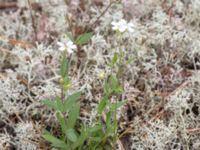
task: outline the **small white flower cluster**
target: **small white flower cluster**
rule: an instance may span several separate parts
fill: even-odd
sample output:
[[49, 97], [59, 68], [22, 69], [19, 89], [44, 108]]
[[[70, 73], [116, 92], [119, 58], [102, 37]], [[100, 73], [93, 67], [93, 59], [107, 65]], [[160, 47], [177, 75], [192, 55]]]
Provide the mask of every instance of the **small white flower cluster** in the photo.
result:
[[68, 41], [66, 42], [68, 43], [57, 42], [58, 46], [59, 46], [59, 50], [61, 51], [68, 50], [66, 51], [70, 54], [74, 52], [75, 49], [76, 51], [77, 46], [70, 40]]
[[122, 33], [126, 31], [130, 32], [130, 33], [134, 32], [134, 28], [133, 30], [134, 26], [133, 23], [129, 22], [128, 24], [127, 21], [123, 19], [119, 20], [121, 21], [115, 22], [117, 21], [112, 21], [111, 26], [112, 24], [112, 29], [116, 31], [118, 31]]

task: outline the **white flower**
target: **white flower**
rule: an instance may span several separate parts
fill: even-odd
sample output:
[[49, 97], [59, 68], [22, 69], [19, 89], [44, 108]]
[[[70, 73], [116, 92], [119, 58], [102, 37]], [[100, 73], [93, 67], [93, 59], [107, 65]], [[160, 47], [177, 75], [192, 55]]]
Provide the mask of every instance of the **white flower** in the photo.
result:
[[118, 22], [114, 21], [110, 24], [112, 24], [112, 29], [118, 31], [122, 33], [126, 31], [130, 32], [130, 33], [134, 32], [134, 28], [133, 30], [134, 26], [132, 23], [127, 23], [126, 20], [122, 19], [119, 21]]
[[118, 22], [113, 21], [112, 23], [111, 23], [113, 27], [112, 28], [113, 30], [117, 30], [121, 32], [122, 34], [125, 30], [126, 32], [127, 26], [127, 22], [123, 19], [122, 19]]
[[73, 53], [74, 51], [77, 47], [73, 42], [69, 40], [67, 43], [57, 42], [57, 43], [59, 46], [59, 50], [62, 51], [67, 50], [69, 54]]
[[133, 30], [134, 26], [133, 23], [128, 23], [127, 26], [128, 33], [129, 32], [131, 33], [134, 32], [134, 28]]
[[112, 21], [111, 25], [112, 23], [112, 29], [114, 30], [118, 30], [119, 29], [118, 24], [118, 22]]

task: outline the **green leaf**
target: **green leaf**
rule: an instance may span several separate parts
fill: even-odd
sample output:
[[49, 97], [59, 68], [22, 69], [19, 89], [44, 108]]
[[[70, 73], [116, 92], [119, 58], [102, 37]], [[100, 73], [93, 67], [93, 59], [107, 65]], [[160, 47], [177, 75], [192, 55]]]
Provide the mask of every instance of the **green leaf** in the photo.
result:
[[115, 52], [113, 57], [112, 60], [112, 65], [115, 65], [117, 63], [118, 57], [118, 53]]
[[56, 115], [60, 125], [63, 133], [65, 133], [66, 129], [65, 119], [62, 113], [61, 112], [57, 112]]
[[123, 92], [123, 91], [122, 87], [118, 86], [115, 90], [114, 88], [114, 92], [117, 94], [122, 94]]
[[[106, 115], [106, 128], [107, 126], [106, 131], [108, 132], [112, 131], [109, 129], [113, 126], [111, 124], [112, 122], [112, 114], [110, 110]], [[106, 134], [108, 134], [107, 132]]]
[[90, 42], [89, 41], [93, 35], [93, 33], [91, 32], [87, 33], [85, 33], [81, 35], [77, 38], [76, 43], [78, 45], [82, 45], [88, 43], [86, 42]]
[[55, 147], [63, 149], [69, 149], [66, 147], [68, 147], [66, 143], [54, 143], [50, 145], [53, 147]]
[[110, 88], [108, 83], [106, 82], [105, 81], [104, 88], [104, 93], [107, 94], [109, 93], [109, 88]]
[[97, 109], [99, 114], [101, 114], [104, 110], [106, 106], [108, 99], [107, 97], [104, 97], [99, 104]]
[[118, 86], [118, 81], [116, 77], [112, 75], [110, 78], [111, 86], [114, 91]]
[[74, 129], [71, 128], [66, 131], [66, 135], [69, 140], [73, 142], [76, 142], [77, 140], [77, 136], [74, 130]]
[[125, 100], [117, 102], [117, 106], [116, 104], [117, 109], [123, 106], [124, 105], [126, 105], [124, 104], [128, 101]]
[[127, 101], [119, 101], [121, 102], [111, 103], [109, 105], [110, 108], [113, 112], [116, 108], [117, 109], [123, 106]]
[[97, 142], [98, 142], [102, 141], [102, 137], [92, 137], [92, 139], [90, 140]]
[[60, 139], [59, 139], [56, 137], [52, 135], [46, 130], [44, 130], [43, 133], [42, 137], [49, 142], [54, 146], [60, 148], [66, 148], [67, 146], [67, 144], [63, 141]]
[[70, 83], [70, 80], [68, 76], [66, 76], [63, 78], [64, 82], [65, 85]]
[[80, 104], [78, 103], [79, 104], [75, 104], [69, 112], [68, 117], [67, 125], [67, 129], [74, 128], [76, 122], [78, 118], [80, 110]]
[[77, 92], [75, 93], [71, 94], [73, 95], [68, 96], [67, 100], [65, 100], [64, 105], [64, 110], [67, 112], [70, 110], [80, 97], [81, 96], [81, 92]]
[[88, 129], [82, 126], [81, 128], [80, 135], [75, 143], [74, 142], [73, 149], [74, 149], [78, 147], [80, 147], [85, 143], [83, 142], [87, 139], [88, 135]]
[[102, 129], [102, 125], [100, 124], [98, 124], [93, 127], [91, 127], [89, 131], [92, 132], [90, 133], [96, 132]]
[[67, 75], [68, 71], [68, 62], [66, 56], [66, 55], [64, 52], [61, 64], [60, 73], [60, 74], [62, 77], [63, 78]]
[[43, 103], [49, 107], [55, 109], [57, 109], [57, 105], [55, 100], [43, 100], [42, 103]]
[[56, 99], [57, 109], [62, 112], [66, 112], [64, 110], [64, 108], [63, 104], [60, 98], [58, 97], [56, 97]]

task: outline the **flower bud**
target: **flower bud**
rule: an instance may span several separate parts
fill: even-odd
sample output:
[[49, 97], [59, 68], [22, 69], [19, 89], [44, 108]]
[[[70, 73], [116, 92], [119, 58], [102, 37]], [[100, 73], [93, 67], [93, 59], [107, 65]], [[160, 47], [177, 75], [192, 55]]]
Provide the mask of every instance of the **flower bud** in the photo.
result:
[[60, 85], [63, 85], [64, 83], [64, 79], [62, 78], [61, 77], [59, 81]]

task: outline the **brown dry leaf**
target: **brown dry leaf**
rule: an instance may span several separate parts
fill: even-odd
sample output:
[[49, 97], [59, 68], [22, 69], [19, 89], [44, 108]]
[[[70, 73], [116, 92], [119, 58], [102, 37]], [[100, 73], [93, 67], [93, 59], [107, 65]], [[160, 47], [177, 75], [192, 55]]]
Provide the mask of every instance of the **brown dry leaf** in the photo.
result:
[[25, 41], [17, 39], [8, 38], [6, 37], [0, 36], [0, 41], [5, 41], [12, 45], [19, 46], [26, 49], [27, 48], [33, 48], [34, 46], [32, 43]]
[[22, 84], [26, 86], [28, 85], [28, 83], [27, 79], [23, 78], [23, 77], [18, 75], [17, 78], [18, 81], [19, 79], [20, 83], [21, 84]]
[[0, 3], [0, 9], [14, 8], [17, 8], [17, 3], [15, 2], [2, 2], [4, 3]]

